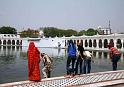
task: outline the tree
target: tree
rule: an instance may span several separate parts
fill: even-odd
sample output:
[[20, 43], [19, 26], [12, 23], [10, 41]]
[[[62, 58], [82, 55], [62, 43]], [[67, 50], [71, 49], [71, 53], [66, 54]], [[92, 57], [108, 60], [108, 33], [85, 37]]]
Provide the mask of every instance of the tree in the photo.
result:
[[11, 27], [6, 27], [4, 26], [0, 28], [0, 33], [3, 34], [17, 34], [17, 30], [16, 29]]
[[85, 30], [81, 30], [78, 34], [78, 36], [86, 35], [85, 34], [86, 31]]
[[38, 30], [33, 30], [29, 28], [27, 28], [29, 29], [21, 32], [19, 33], [21, 33], [20, 36], [23, 37], [27, 37], [36, 38], [40, 35], [39, 34]]
[[52, 27], [45, 27], [43, 30], [45, 36], [48, 37], [54, 37], [59, 36], [57, 37], [68, 36], [77, 35], [77, 31], [71, 29], [65, 30], [60, 29]]
[[97, 34], [97, 30], [92, 29], [94, 28], [89, 28], [85, 33], [85, 35], [90, 36], [96, 35]]

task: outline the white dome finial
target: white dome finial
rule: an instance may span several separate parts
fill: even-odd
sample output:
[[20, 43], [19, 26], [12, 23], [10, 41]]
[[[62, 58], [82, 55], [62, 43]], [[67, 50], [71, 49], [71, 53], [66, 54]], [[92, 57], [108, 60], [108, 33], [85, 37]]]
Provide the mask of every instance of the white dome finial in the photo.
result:
[[40, 30], [39, 33], [39, 37], [43, 38], [44, 36], [44, 34], [42, 30]]

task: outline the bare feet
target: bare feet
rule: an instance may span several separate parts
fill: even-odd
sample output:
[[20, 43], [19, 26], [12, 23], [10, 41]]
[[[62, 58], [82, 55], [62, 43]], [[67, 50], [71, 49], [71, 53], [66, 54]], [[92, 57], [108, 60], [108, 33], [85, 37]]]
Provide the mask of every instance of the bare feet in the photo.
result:
[[72, 76], [70, 75], [64, 75], [64, 77], [69, 78]]

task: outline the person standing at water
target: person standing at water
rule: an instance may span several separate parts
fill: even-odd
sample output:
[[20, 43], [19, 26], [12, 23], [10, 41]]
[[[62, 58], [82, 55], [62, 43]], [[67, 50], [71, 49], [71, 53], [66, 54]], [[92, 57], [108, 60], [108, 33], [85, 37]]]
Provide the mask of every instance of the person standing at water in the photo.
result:
[[117, 48], [116, 48], [112, 46], [114, 45], [110, 44], [109, 43], [108, 48], [110, 51], [109, 53], [110, 57], [112, 63], [113, 71], [117, 70], [117, 64], [120, 58], [120, 53]]
[[75, 67], [76, 54], [76, 45], [72, 42], [74, 41], [70, 40], [68, 46], [67, 51], [68, 55], [66, 68], [67, 70], [67, 75], [72, 75], [73, 77], [75, 69], [74, 65]]
[[78, 66], [80, 66], [80, 74], [82, 74], [82, 67], [83, 57], [83, 53], [84, 49], [81, 43], [77, 43], [78, 51], [78, 55], [76, 65], [75, 70], [75, 74], [78, 74]]
[[83, 53], [84, 57], [83, 68], [83, 73], [85, 74], [90, 73], [91, 69], [91, 61], [95, 62], [93, 61], [93, 57], [92, 54], [88, 51], [85, 50]]
[[40, 81], [41, 77], [40, 79], [40, 65], [39, 67], [40, 59], [40, 53], [37, 47], [36, 48], [34, 42], [30, 42], [29, 45], [27, 55], [28, 53], [28, 80], [33, 81]]

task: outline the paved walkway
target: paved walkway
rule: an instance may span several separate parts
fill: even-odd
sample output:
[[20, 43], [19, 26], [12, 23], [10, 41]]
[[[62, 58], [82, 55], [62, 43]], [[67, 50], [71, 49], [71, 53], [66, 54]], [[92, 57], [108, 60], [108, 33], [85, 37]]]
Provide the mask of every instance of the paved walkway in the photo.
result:
[[40, 82], [24, 81], [11, 83], [3, 84], [0, 85], [0, 87], [4, 87], [8, 86], [11, 87], [63, 87], [67, 86], [69, 87], [73, 87], [77, 86], [78, 87], [93, 87], [104, 86], [108, 87], [108, 86], [112, 87], [111, 85], [113, 85], [113, 86], [116, 85], [115, 87], [116, 87], [118, 86], [115, 84], [120, 84], [121, 86], [121, 83], [124, 83], [124, 70], [120, 70], [118, 71], [114, 71], [100, 72], [88, 74], [79, 75], [75, 76], [72, 78], [65, 78], [64, 76], [58, 77], [49, 78], [45, 79], [42, 79], [41, 82]]

